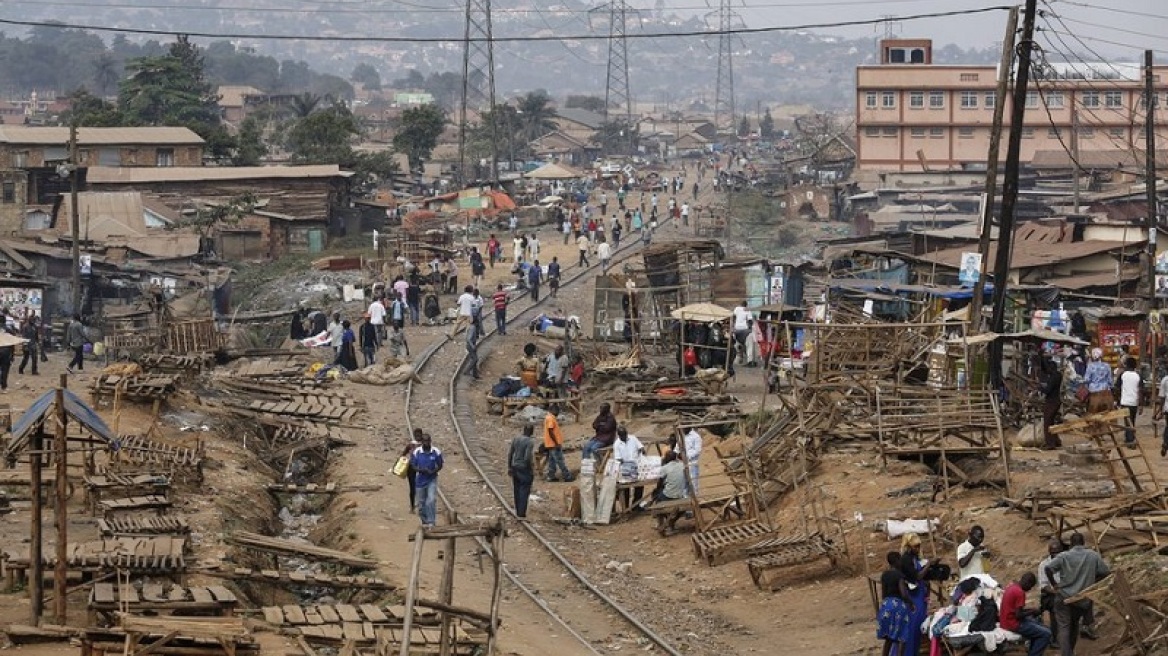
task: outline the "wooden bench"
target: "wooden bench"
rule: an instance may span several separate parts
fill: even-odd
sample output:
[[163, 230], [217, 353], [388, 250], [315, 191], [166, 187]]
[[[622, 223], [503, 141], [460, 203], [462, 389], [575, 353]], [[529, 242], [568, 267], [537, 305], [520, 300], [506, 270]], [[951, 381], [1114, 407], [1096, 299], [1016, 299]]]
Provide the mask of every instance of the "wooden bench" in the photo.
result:
[[691, 500], [687, 498], [682, 499], [659, 501], [652, 504], [648, 509], [656, 524], [656, 529], [660, 535], [664, 537], [673, 534], [676, 530], [674, 526], [677, 520], [693, 509], [693, 505]]
[[[729, 519], [731, 515], [741, 519], [744, 515], [738, 504], [739, 497], [735, 494], [728, 494], [714, 497], [698, 498], [698, 505], [700, 510], [712, 510], [721, 519]], [[691, 500], [687, 499], [673, 500], [655, 504], [649, 507], [650, 514], [659, 521], [657, 528], [658, 532], [664, 536], [668, 535], [664, 526], [660, 524], [661, 520], [675, 514], [682, 515], [693, 510], [693, 504]], [[679, 507], [682, 512], [676, 512]]]

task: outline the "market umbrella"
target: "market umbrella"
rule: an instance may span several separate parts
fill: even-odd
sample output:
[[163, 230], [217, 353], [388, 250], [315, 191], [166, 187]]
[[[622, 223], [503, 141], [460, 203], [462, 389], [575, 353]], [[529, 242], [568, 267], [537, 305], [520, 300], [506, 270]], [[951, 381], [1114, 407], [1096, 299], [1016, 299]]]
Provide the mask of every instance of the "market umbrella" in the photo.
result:
[[4, 331], [0, 331], [0, 348], [5, 347], [10, 347], [22, 344], [28, 341], [27, 339], [21, 338]]
[[672, 311], [671, 316], [679, 320], [703, 322], [709, 323], [712, 322], [722, 321], [733, 317], [732, 311], [712, 303], [704, 302], [700, 302], [687, 305]]
[[548, 163], [530, 172], [525, 174], [525, 177], [536, 179], [544, 179], [555, 180], [572, 179], [584, 177], [583, 174], [563, 165], [554, 163]]

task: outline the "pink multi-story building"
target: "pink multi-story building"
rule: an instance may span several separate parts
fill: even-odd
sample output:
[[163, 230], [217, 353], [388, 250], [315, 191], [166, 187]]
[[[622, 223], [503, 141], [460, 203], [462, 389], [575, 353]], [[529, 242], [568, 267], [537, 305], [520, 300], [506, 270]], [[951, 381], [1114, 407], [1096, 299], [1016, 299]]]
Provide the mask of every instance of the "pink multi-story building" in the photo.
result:
[[[997, 99], [997, 65], [933, 65], [930, 39], [885, 39], [880, 42], [880, 64], [857, 67], [855, 116], [858, 168], [879, 171], [976, 170], [985, 168], [995, 105], [1002, 100], [1006, 101], [1005, 125], [1008, 130], [1010, 114], [1009, 98]], [[1144, 148], [1144, 84], [1142, 64], [1107, 62], [1087, 63], [1050, 63], [1032, 69], [1022, 140], [1021, 160], [1026, 164], [1039, 152], [1078, 150], [1092, 155], [1091, 161], [1109, 161], [1104, 153], [1115, 152], [1123, 162], [1140, 161]], [[1156, 96], [1156, 140], [1160, 149], [1168, 148], [1168, 66], [1153, 67]], [[1006, 141], [1003, 133], [1001, 157], [1005, 157]], [[1077, 127], [1077, 145], [1072, 137], [1072, 127]]]

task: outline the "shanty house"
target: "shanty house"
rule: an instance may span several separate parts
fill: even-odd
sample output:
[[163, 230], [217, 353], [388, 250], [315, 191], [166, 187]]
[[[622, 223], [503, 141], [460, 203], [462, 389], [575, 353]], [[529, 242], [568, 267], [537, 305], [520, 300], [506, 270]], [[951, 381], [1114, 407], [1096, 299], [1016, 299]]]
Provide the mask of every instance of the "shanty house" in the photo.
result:
[[[201, 166], [205, 141], [186, 127], [137, 127], [115, 128], [83, 127], [78, 129], [78, 159], [81, 166], [163, 167], [182, 166]], [[54, 166], [69, 159], [69, 127], [56, 127], [0, 126], [0, 168], [33, 169]]]
[[[155, 199], [146, 197], [141, 192], [124, 191], [120, 192], [83, 192], [78, 194], [79, 237], [87, 249], [98, 249], [113, 263], [123, 263], [130, 260], [148, 260], [156, 264], [165, 261], [187, 263], [200, 252], [200, 236], [190, 229], [174, 229], [182, 218], [180, 213]], [[62, 237], [70, 237], [71, 231], [72, 201], [70, 195], [64, 195], [53, 224], [55, 232]]]
[[178, 167], [166, 169], [148, 169], [97, 167], [89, 169], [89, 189], [104, 191], [136, 191], [147, 192], [169, 208], [183, 212], [194, 211], [197, 206], [230, 204], [250, 194], [256, 203], [250, 212], [237, 223], [217, 227], [215, 238], [217, 252], [229, 259], [276, 259], [290, 253], [317, 253], [327, 245], [328, 234], [341, 234], [343, 230], [342, 210], [349, 205], [349, 179], [353, 173], [340, 170], [336, 165], [311, 166], [229, 167]]

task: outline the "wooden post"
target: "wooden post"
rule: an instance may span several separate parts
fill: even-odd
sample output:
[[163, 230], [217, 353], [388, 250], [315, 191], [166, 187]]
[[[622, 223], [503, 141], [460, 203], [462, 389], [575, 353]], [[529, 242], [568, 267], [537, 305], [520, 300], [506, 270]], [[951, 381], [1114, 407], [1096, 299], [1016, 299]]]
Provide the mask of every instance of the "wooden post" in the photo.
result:
[[497, 519], [496, 528], [492, 542], [493, 558], [493, 579], [492, 596], [490, 608], [490, 631], [488, 635], [487, 654], [495, 654], [497, 647], [497, 629], [502, 586], [502, 569], [504, 557], [505, 522], [501, 517]]
[[56, 475], [56, 496], [55, 515], [57, 532], [56, 555], [54, 578], [54, 608], [55, 622], [60, 625], [66, 625], [67, 605], [67, 544], [68, 522], [67, 500], [68, 492], [67, 459], [67, 415], [65, 405], [64, 391], [67, 385], [67, 375], [61, 374], [60, 385], [56, 391], [56, 415], [57, 423], [55, 441]]
[[[439, 601], [450, 606], [453, 602], [453, 595], [455, 568], [456, 538], [450, 537], [445, 540], [443, 551], [443, 570], [439, 593]], [[446, 612], [441, 612], [440, 656], [451, 656], [454, 641], [452, 637], [452, 616]], [[458, 514], [453, 511], [447, 511], [447, 523], [452, 526], [458, 524]]]
[[[401, 635], [401, 644], [398, 656], [409, 656], [414, 610], [421, 566], [421, 562], [425, 533], [423, 528], [419, 527], [414, 536], [415, 543], [411, 573], [406, 592], [405, 613]], [[488, 654], [492, 652], [488, 648]]]
[[41, 455], [43, 444], [43, 424], [30, 436], [29, 451], [31, 506], [29, 561], [28, 578], [30, 601], [30, 625], [39, 626], [43, 605], [43, 567], [42, 544], [42, 499], [43, 495], [41, 471]]

